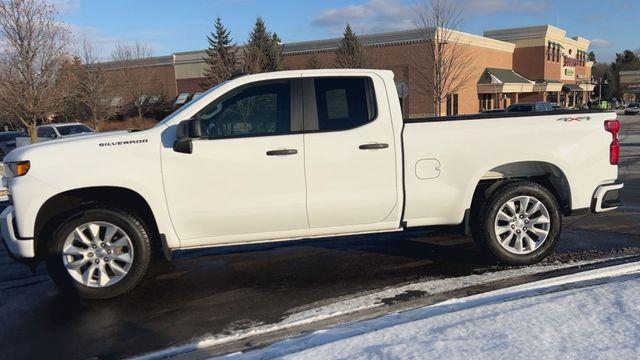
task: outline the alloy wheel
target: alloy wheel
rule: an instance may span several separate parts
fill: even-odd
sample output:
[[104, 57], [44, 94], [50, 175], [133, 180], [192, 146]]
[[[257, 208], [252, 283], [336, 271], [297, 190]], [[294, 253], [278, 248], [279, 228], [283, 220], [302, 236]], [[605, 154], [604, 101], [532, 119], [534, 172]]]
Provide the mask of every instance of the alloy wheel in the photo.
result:
[[494, 229], [496, 237], [503, 248], [512, 253], [521, 255], [531, 253], [538, 249], [545, 241], [548, 237], [551, 226], [551, 222], [549, 212], [546, 206], [539, 200], [531, 196], [519, 196], [511, 199], [502, 205], [496, 216]]
[[134, 251], [132, 241], [125, 231], [113, 224], [106, 222], [90, 222], [81, 225], [74, 229], [67, 237], [64, 243], [62, 253], [63, 263], [68, 273], [74, 280], [85, 286], [95, 288], [102, 288], [114, 285], [125, 277], [131, 269], [134, 258]]

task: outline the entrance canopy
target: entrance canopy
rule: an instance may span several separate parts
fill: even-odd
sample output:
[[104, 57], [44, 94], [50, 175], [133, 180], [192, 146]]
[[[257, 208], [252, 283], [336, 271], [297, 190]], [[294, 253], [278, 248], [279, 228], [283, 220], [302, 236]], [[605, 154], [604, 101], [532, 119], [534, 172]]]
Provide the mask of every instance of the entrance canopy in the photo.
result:
[[563, 85], [564, 84], [560, 82], [548, 81], [540, 81], [542, 82], [537, 82], [534, 86], [534, 92], [558, 92], [562, 90]]
[[477, 85], [479, 95], [480, 94], [509, 93], [516, 93], [533, 92], [534, 82], [530, 80], [510, 69], [486, 68]]
[[579, 85], [573, 84], [564, 84], [562, 88], [562, 91], [569, 92], [573, 91], [582, 92], [583, 90]]

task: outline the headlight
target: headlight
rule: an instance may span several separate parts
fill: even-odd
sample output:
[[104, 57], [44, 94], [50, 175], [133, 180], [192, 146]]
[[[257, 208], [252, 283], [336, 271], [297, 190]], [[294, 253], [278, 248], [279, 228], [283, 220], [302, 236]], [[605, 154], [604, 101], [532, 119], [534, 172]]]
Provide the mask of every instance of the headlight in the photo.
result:
[[[30, 161], [19, 161], [17, 162], [9, 162], [4, 164], [5, 168], [5, 176], [9, 178], [23, 176], [27, 174], [30, 168]], [[10, 171], [6, 172], [7, 168]]]

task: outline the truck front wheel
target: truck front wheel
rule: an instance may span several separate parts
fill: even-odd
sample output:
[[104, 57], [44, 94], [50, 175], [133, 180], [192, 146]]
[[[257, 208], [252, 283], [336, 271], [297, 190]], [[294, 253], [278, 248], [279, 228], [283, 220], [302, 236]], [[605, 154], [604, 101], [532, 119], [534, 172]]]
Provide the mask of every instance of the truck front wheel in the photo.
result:
[[53, 280], [63, 291], [90, 299], [106, 299], [122, 295], [130, 291], [142, 280], [148, 269], [151, 257], [150, 239], [143, 223], [136, 217], [126, 212], [116, 209], [104, 207], [85, 210], [79, 212], [70, 217], [58, 227], [47, 247], [47, 268]]
[[535, 263], [546, 257], [554, 248], [560, 236], [562, 224], [562, 219], [558, 202], [552, 193], [542, 185], [529, 181], [515, 181], [507, 184], [493, 192], [482, 205], [477, 217], [472, 220], [472, 228], [475, 242], [482, 250], [504, 263], [511, 265], [527, 265]]

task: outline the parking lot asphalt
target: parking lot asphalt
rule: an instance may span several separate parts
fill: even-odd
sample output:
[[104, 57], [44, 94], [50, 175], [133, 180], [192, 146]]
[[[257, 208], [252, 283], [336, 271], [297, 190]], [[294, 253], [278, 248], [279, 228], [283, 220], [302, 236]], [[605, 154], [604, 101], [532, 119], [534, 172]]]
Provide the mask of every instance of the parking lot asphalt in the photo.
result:
[[[329, 302], [338, 297], [353, 295], [366, 291], [423, 280], [499, 271], [502, 267], [483, 261], [469, 238], [445, 232], [415, 230], [402, 233], [355, 236], [274, 244], [204, 250], [179, 254], [174, 262], [157, 264], [142, 287], [127, 297], [108, 301], [88, 302], [63, 297], [49, 279], [42, 265], [33, 274], [25, 267], [10, 260], [3, 249], [0, 254], [0, 358], [11, 359], [46, 357], [72, 359], [79, 358], [121, 358], [160, 349], [209, 335], [225, 333], [259, 324], [275, 323], [294, 311]], [[623, 145], [620, 174], [625, 183], [624, 197], [625, 205], [617, 211], [600, 215], [565, 219], [566, 227], [555, 254], [545, 261], [550, 263], [569, 262], [640, 253], [640, 117], [622, 117], [623, 131], [621, 138]]]

